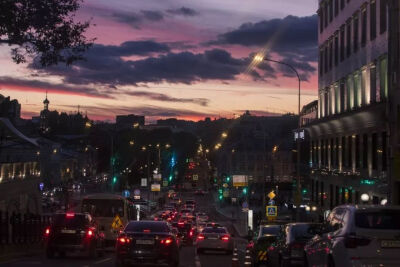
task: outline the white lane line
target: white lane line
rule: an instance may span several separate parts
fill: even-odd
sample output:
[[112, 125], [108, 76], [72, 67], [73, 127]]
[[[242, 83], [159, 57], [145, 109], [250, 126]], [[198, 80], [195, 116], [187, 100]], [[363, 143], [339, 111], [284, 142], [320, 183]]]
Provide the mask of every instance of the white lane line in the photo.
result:
[[100, 264], [105, 262], [111, 260], [111, 258], [107, 258], [96, 262], [93, 263], [95, 264]]
[[198, 255], [196, 253], [195, 260], [195, 266], [197, 267], [201, 267], [201, 263]]

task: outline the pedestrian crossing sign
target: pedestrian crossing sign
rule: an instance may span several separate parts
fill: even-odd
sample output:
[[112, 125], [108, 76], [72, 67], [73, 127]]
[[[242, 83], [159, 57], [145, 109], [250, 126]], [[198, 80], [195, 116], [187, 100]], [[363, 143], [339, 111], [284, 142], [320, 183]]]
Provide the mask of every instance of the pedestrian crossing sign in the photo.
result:
[[115, 230], [119, 229], [123, 227], [123, 223], [121, 219], [118, 215], [116, 215], [111, 225], [111, 227]]
[[267, 205], [266, 210], [267, 217], [276, 217], [277, 215], [277, 206], [268, 206]]

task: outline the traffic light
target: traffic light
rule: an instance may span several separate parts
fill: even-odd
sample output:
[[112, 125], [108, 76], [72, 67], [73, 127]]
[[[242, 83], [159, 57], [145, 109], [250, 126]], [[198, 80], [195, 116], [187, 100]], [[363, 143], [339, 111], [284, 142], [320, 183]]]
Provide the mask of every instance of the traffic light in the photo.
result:
[[226, 182], [229, 183], [230, 181], [230, 177], [228, 177], [230, 176], [226, 177]]
[[118, 177], [114, 176], [112, 182], [114, 185], [117, 181], [117, 178]]
[[244, 187], [242, 190], [242, 192], [245, 196], [248, 192], [248, 191], [247, 187]]
[[173, 176], [171, 174], [169, 177], [169, 181], [171, 182], [173, 178]]
[[308, 193], [308, 191], [305, 187], [302, 191], [303, 196], [304, 195]]
[[218, 200], [222, 200], [223, 199], [223, 195], [220, 194], [218, 198], [220, 199]]

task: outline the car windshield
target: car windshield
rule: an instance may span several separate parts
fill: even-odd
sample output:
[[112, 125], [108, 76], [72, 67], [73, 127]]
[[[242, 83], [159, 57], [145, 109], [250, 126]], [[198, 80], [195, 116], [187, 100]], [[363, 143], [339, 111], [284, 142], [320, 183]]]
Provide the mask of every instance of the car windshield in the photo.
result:
[[216, 228], [210, 227], [206, 227], [208, 228], [203, 229], [202, 233], [219, 233], [217, 234], [223, 233], [227, 233], [227, 232], [224, 228], [220, 228], [214, 227]]
[[261, 229], [261, 235], [278, 235], [280, 230], [280, 226], [276, 225], [272, 225], [274, 226], [263, 226]]
[[295, 240], [304, 239], [309, 239], [316, 235], [316, 234], [320, 234], [322, 231], [322, 226], [319, 224], [298, 224], [300, 225], [295, 225], [291, 227], [290, 233], [293, 235], [293, 239]]
[[124, 216], [124, 203], [122, 199], [84, 199], [82, 202], [82, 212], [87, 212], [91, 214], [92, 216], [97, 217], [114, 217], [119, 214], [120, 218]]
[[355, 223], [356, 227], [363, 228], [371, 229], [390, 230], [400, 230], [400, 210], [382, 210], [378, 211], [357, 211], [355, 215]]
[[73, 228], [77, 228], [84, 227], [88, 222], [88, 221], [85, 216], [86, 215], [78, 214], [56, 214], [54, 218], [54, 226], [58, 228], [60, 227]]
[[145, 232], [147, 231], [151, 233], [163, 233], [168, 232], [170, 231], [168, 226], [167, 223], [163, 222], [142, 221], [136, 221], [138, 222], [130, 222], [126, 227], [124, 231], [129, 232]]

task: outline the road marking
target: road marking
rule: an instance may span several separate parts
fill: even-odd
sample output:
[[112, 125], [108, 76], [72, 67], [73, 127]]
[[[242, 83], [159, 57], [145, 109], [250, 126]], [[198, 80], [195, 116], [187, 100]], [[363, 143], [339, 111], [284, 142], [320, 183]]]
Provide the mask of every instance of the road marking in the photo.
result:
[[195, 261], [195, 266], [197, 267], [201, 267], [201, 263], [198, 255], [197, 254], [196, 252]]
[[108, 258], [101, 260], [94, 263], [95, 264], [100, 264], [105, 262], [111, 260], [111, 258]]

